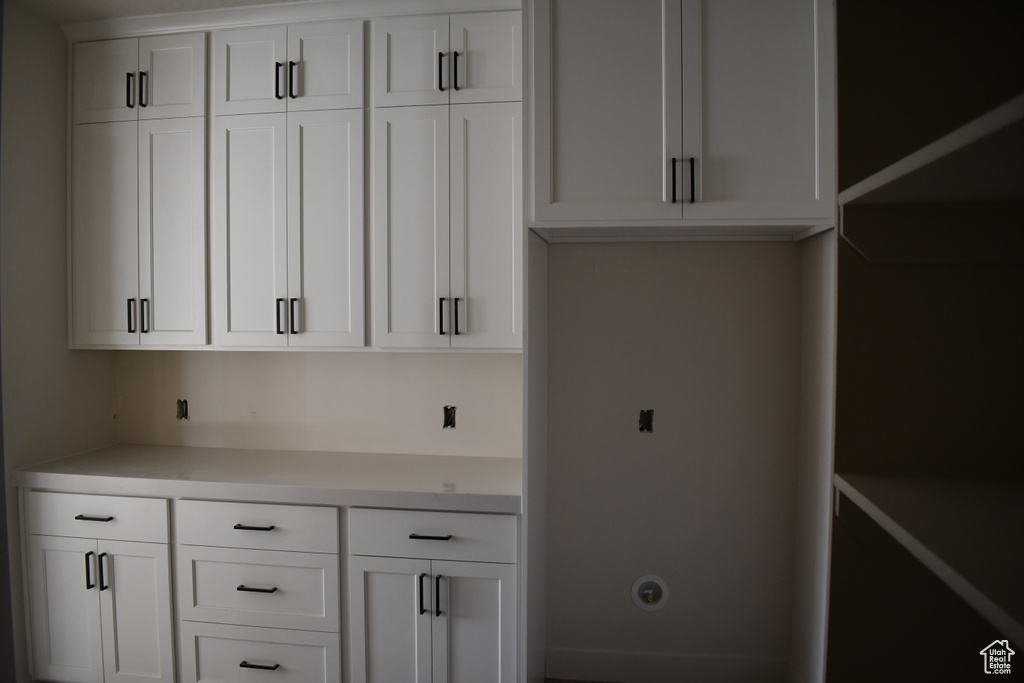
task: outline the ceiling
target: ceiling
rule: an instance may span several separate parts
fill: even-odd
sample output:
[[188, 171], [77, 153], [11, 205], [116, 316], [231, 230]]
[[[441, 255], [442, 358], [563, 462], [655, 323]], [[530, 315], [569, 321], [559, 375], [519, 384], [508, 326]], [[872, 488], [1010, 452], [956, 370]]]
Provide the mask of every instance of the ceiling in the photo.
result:
[[21, 0], [25, 7], [53, 22], [59, 24], [101, 20], [122, 17], [256, 5], [277, 4], [284, 2], [303, 2], [309, 0]]

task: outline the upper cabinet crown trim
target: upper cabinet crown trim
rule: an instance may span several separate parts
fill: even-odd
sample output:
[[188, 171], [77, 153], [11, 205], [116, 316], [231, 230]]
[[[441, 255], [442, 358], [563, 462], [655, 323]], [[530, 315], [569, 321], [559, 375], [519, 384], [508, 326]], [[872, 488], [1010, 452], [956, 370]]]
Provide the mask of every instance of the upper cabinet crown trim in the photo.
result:
[[293, 2], [255, 7], [222, 9], [128, 17], [63, 25], [62, 29], [70, 42], [203, 30], [208, 30], [335, 19], [360, 19], [415, 14], [473, 12], [498, 10], [521, 9], [523, 4], [516, 0], [383, 0], [331, 0], [323, 2]]

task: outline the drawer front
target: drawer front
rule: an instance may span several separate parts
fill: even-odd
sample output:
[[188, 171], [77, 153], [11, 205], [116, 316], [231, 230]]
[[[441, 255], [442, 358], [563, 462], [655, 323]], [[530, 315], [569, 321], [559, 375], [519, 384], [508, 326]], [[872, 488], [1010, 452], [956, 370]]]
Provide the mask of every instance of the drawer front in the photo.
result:
[[258, 626], [338, 632], [339, 628], [339, 587], [338, 556], [329, 554], [233, 549], [178, 545], [178, 579], [179, 611], [181, 619]]
[[183, 621], [181, 626], [182, 668], [181, 680], [190, 683], [266, 683], [335, 683], [341, 680], [339, 634], [211, 624]]
[[180, 500], [175, 505], [177, 543], [221, 547], [325, 553], [338, 553], [338, 508], [246, 503], [235, 503], [193, 500]]
[[504, 515], [365, 509], [354, 508], [349, 511], [349, 545], [351, 555], [401, 557], [507, 563], [515, 563], [517, 555], [517, 521], [514, 515]]
[[28, 529], [29, 534], [161, 543], [168, 543], [168, 501], [164, 499], [123, 497], [80, 494], [28, 491], [25, 498]]

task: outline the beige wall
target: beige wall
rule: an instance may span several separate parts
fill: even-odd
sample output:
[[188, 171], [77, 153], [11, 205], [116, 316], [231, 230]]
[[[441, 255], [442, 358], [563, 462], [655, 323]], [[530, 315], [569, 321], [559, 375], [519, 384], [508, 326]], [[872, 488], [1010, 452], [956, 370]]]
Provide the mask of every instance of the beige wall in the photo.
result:
[[[5, 1], [0, 182], [0, 270], [4, 443], [5, 474], [15, 469], [113, 441], [114, 427], [109, 417], [114, 375], [111, 354], [74, 352], [67, 350], [65, 216], [66, 102], [66, 47], [63, 34], [55, 27], [34, 17], [19, 2]], [[27, 680], [23, 621], [17, 503], [14, 489], [7, 488], [7, 518], [11, 561], [16, 650], [21, 680]]]
[[[507, 457], [522, 457], [522, 357], [518, 354], [358, 353], [216, 352], [172, 352], [124, 351], [116, 354], [117, 442], [172, 445]], [[456, 405], [456, 429], [442, 430], [444, 405]], [[176, 399], [188, 399], [190, 420], [176, 420]]]
[[[789, 243], [689, 243], [685, 244], [559, 245], [550, 247], [548, 521], [549, 545], [547, 613], [548, 675], [556, 678], [657, 683], [682, 680], [778, 680], [785, 677], [790, 652], [799, 417], [801, 274], [800, 246]], [[631, 601], [630, 590], [635, 578], [656, 573], [669, 584], [669, 603], [658, 612], [641, 611]], [[638, 410], [654, 409], [654, 433], [638, 432]]]

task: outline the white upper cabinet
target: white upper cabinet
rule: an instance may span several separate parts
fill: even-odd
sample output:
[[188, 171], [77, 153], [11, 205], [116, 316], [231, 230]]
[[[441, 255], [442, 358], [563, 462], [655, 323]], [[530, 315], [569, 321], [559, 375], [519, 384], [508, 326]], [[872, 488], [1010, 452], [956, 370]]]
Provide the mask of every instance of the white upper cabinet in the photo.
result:
[[363, 21], [330, 21], [308, 24], [219, 31], [213, 37], [215, 61], [213, 69], [214, 115], [354, 108], [363, 107]]
[[363, 115], [361, 110], [328, 111], [217, 117], [214, 126], [213, 226], [215, 302], [215, 343], [220, 346], [265, 347], [339, 347], [364, 345], [363, 226]]
[[375, 107], [513, 101], [522, 100], [521, 11], [500, 11], [495, 12], [381, 19], [373, 23], [373, 77], [374, 103]]
[[374, 123], [374, 342], [379, 347], [454, 348], [522, 348], [521, 104], [507, 103], [391, 108], [376, 109]]
[[834, 220], [834, 55], [831, 4], [820, 0], [773, 0], [755, 5], [737, 0], [642, 0], [536, 0], [533, 17], [533, 74], [531, 192], [531, 224], [538, 227], [653, 226], [813, 225]]
[[205, 112], [206, 37], [204, 33], [182, 34], [79, 43], [73, 48], [73, 123], [88, 123], [163, 118], [204, 116]]

